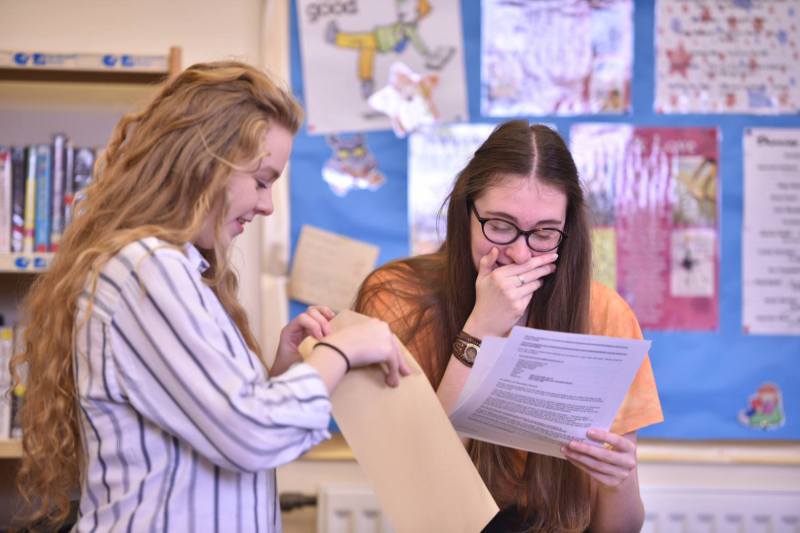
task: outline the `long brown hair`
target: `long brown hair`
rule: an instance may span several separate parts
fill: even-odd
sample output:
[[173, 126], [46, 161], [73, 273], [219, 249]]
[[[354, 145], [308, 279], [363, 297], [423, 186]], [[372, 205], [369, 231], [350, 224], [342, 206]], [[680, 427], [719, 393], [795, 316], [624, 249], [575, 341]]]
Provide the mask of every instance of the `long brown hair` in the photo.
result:
[[[422, 332], [430, 335], [435, 345], [418, 354], [420, 363], [434, 387], [438, 387], [450, 358], [452, 343], [474, 307], [477, 272], [470, 253], [470, 203], [507, 176], [531, 177], [564, 191], [568, 201], [564, 232], [568, 236], [559, 247], [558, 268], [534, 294], [527, 316], [527, 326], [557, 331], [587, 333], [589, 325], [590, 275], [591, 255], [590, 234], [583, 194], [575, 164], [565, 144], [558, 134], [545, 126], [528, 124], [524, 121], [510, 121], [498, 126], [481, 146], [458, 176], [448, 199], [446, 238], [439, 252], [390, 263], [365, 281], [356, 301], [356, 309], [367, 312], [375, 307], [372, 299], [388, 293], [399, 300], [400, 307], [408, 311], [395, 322], [404, 343], [414, 344], [416, 336]], [[513, 488], [516, 495], [514, 503], [534, 531], [580, 531], [588, 527], [591, 509], [588, 478], [566, 461], [538, 454], [526, 454], [524, 468], [520, 467], [520, 451], [472, 440], [468, 451], [492, 493]]]
[[[52, 525], [63, 523], [69, 511], [69, 494], [79, 487], [84, 465], [79, 425], [80, 420], [74, 370], [73, 340], [76, 329], [76, 303], [86, 285], [92, 289], [104, 264], [128, 243], [152, 235], [178, 247], [193, 240], [210, 213], [224, 213], [227, 208], [226, 190], [229, 176], [236, 163], [257, 158], [263, 136], [270, 126], [279, 125], [296, 134], [302, 119], [302, 110], [291, 95], [261, 71], [239, 62], [196, 64], [165, 84], [145, 110], [121, 118], [97, 167], [95, 179], [85, 192], [85, 199], [76, 204], [74, 220], [66, 230], [50, 269], [36, 280], [23, 304], [23, 322], [26, 327], [23, 351], [15, 355], [11, 364], [16, 383], [20, 382], [22, 368], [27, 367], [27, 387], [21, 415], [23, 434], [23, 456], [18, 477], [19, 491], [34, 508], [30, 521], [43, 520]], [[212, 266], [204, 274], [204, 281], [211, 287], [240, 330], [249, 347], [260, 355], [260, 349], [237, 297], [238, 280], [229, 263], [228, 253], [218, 237], [213, 250], [200, 250]], [[216, 222], [217, 237], [221, 229], [221, 216]]]

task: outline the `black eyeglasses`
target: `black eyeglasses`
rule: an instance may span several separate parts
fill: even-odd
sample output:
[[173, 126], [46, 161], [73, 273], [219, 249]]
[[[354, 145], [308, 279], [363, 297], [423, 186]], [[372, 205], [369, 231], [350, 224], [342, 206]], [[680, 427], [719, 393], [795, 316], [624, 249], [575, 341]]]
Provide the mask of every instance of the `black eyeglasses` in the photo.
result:
[[506, 245], [513, 243], [521, 236], [525, 236], [527, 246], [532, 250], [538, 252], [548, 252], [556, 249], [567, 236], [564, 232], [556, 228], [535, 228], [531, 230], [524, 231], [511, 222], [502, 219], [481, 217], [471, 202], [470, 207], [481, 225], [482, 231], [487, 240], [495, 244]]

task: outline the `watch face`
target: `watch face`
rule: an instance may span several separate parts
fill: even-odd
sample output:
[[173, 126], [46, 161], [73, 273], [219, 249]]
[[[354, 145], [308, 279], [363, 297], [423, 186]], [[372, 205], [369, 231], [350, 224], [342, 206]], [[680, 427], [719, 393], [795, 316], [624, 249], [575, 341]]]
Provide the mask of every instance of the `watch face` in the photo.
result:
[[468, 345], [465, 350], [464, 355], [465, 359], [466, 359], [471, 362], [474, 362], [478, 352], [478, 348], [473, 345]]

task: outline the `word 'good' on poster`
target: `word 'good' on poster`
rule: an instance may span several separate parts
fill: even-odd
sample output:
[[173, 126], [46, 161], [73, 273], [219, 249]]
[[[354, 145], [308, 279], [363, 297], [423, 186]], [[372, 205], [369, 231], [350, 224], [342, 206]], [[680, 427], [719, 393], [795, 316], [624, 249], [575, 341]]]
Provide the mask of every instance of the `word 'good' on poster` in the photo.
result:
[[585, 186], [595, 229], [593, 239], [595, 279], [617, 289], [634, 310], [643, 328], [662, 330], [716, 330], [719, 322], [718, 295], [719, 279], [718, 180], [718, 134], [715, 128], [648, 128], [617, 124], [577, 124], [571, 129], [571, 149]]
[[589, 113], [622, 113], [630, 111], [630, 90], [632, 66], [633, 4], [630, 0], [613, 0], [601, 2], [590, 2], [585, 0], [514, 2], [499, 0], [482, 0], [481, 110], [484, 115], [493, 116], [537, 115], [571, 115]]
[[[467, 106], [460, 10], [460, 3], [456, 0], [298, 0], [298, 11], [305, 105], [308, 113], [307, 127], [310, 134], [382, 130], [392, 128], [392, 122], [386, 114], [371, 107], [368, 100], [374, 93], [388, 86], [402, 92], [405, 99], [422, 105], [439, 122], [464, 121], [467, 117]], [[390, 81], [390, 67], [400, 61], [421, 78], [425, 83], [399, 83]]]
[[660, 113], [738, 113], [761, 114], [798, 113], [800, 107], [800, 0], [744, 0], [720, 2], [715, 0], [658, 0], [657, 7], [656, 49], [656, 111]]

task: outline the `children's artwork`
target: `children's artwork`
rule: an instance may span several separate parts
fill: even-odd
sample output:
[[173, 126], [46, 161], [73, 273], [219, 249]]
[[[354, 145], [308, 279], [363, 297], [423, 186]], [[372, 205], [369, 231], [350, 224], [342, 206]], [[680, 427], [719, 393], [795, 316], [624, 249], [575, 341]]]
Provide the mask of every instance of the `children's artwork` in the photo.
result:
[[424, 129], [409, 135], [408, 166], [408, 214], [412, 254], [432, 253], [438, 249], [442, 241], [446, 224], [446, 198], [458, 173], [468, 162], [476, 150], [485, 140], [495, 126], [488, 124], [458, 124]]
[[589, 113], [622, 113], [630, 111], [630, 90], [632, 66], [633, 4], [631, 0], [607, 0], [600, 2], [585, 0], [543, 0], [528, 2], [510, 2], [502, 0], [482, 0], [481, 110], [484, 115], [493, 116], [537, 115], [571, 115]]
[[434, 90], [438, 82], [438, 76], [434, 74], [419, 75], [401, 62], [396, 62], [390, 67], [389, 84], [372, 94], [368, 100], [369, 105], [375, 109], [387, 115], [391, 120], [392, 127], [396, 135], [401, 138], [422, 126], [435, 124], [439, 116], [438, 112], [432, 98]]
[[[413, 90], [429, 108], [438, 111], [430, 114], [440, 121], [449, 122], [467, 119], [467, 109], [464, 64], [462, 48], [460, 4], [457, 0], [385, 0], [337, 2], [298, 0], [298, 9], [306, 108], [308, 112], [308, 132], [314, 134], [379, 130], [397, 126], [392, 121], [384, 109], [376, 111], [368, 102], [380, 88], [388, 86], [404, 94]], [[414, 75], [396, 71], [391, 79], [391, 66], [398, 62], [404, 64]], [[386, 95], [378, 97], [378, 101], [386, 105]], [[410, 85], [402, 77], [417, 80]]]
[[721, 2], [714, 0], [658, 0], [656, 38], [656, 111], [660, 113], [730, 113], [771, 114], [800, 112], [800, 0], [741, 0]]
[[749, 397], [746, 408], [740, 411], [738, 417], [740, 422], [748, 428], [765, 430], [781, 428], [785, 422], [784, 406], [780, 387], [773, 383], [763, 383], [754, 394]]
[[744, 131], [744, 210], [742, 240], [742, 311], [743, 329], [745, 333], [771, 335], [800, 335], [800, 128], [749, 128]]
[[595, 278], [616, 288], [634, 310], [643, 328], [662, 330], [714, 330], [718, 328], [719, 252], [717, 177], [718, 146], [717, 131], [713, 128], [649, 128], [615, 124], [577, 124], [571, 129], [571, 149], [586, 191], [593, 224], [593, 269]]
[[325, 161], [322, 170], [323, 179], [337, 196], [343, 197], [352, 189], [368, 190], [373, 191], [377, 189], [385, 182], [385, 178], [378, 168], [376, 160], [366, 145], [365, 135], [357, 134], [352, 136], [334, 135], [326, 136], [326, 141], [332, 151], [332, 155]]
[[716, 229], [709, 227], [697, 227], [699, 228], [673, 229], [671, 234], [670, 267], [670, 294], [679, 297], [705, 297], [709, 298], [714, 297], [715, 283]]

